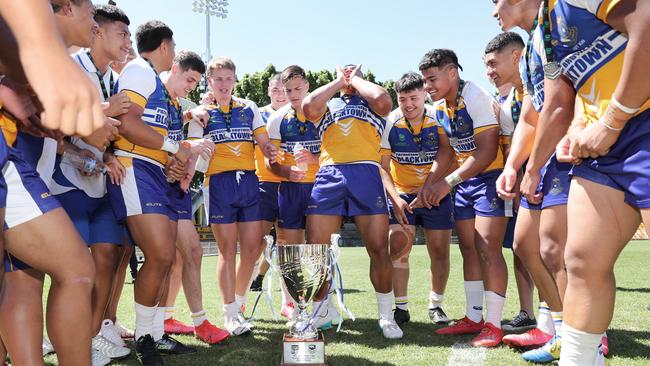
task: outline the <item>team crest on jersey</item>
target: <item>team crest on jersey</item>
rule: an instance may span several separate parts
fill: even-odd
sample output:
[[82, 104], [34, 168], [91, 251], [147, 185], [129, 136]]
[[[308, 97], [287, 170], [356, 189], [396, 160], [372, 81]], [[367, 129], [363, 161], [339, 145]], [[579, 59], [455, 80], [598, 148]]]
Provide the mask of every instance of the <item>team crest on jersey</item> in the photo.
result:
[[554, 177], [552, 181], [552, 186], [549, 192], [550, 195], [558, 195], [563, 192], [563, 187], [562, 187], [560, 179], [558, 177]]
[[467, 123], [464, 119], [462, 115], [457, 116], [457, 130], [460, 135], [464, 135], [470, 132], [471, 127], [470, 123]]
[[380, 196], [378, 196], [376, 202], [376, 207], [381, 208], [383, 208], [385, 205], [384, 198]]
[[243, 124], [246, 124], [250, 122], [250, 119], [248, 115], [244, 109], [243, 109], [239, 111], [238, 116], [239, 121]]
[[398, 133], [398, 137], [400, 141], [400, 142], [404, 142], [406, 138], [405, 135], [404, 135], [400, 133], [399, 135]]
[[[578, 30], [576, 26], [569, 27], [563, 17], [559, 16], [557, 19], [558, 31], [560, 38], [560, 42], [561, 42], [570, 47], [573, 47], [577, 42], [578, 34]], [[557, 41], [553, 39], [553, 44], [557, 46]]]
[[434, 145], [436, 141], [436, 137], [434, 133], [433, 132], [429, 132], [427, 135], [427, 140], [429, 145]]

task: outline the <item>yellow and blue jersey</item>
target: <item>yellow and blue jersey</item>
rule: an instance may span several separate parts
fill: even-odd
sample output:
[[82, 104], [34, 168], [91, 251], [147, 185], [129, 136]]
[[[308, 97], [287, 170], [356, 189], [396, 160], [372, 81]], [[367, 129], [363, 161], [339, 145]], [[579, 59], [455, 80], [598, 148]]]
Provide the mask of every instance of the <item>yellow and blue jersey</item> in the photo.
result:
[[[162, 81], [155, 71], [144, 58], [136, 58], [127, 64], [117, 80], [115, 87], [116, 92], [125, 92], [133, 103], [143, 108], [142, 121], [164, 137], [168, 136], [170, 121], [169, 105]], [[168, 158], [168, 153], [161, 150], [145, 148], [129, 141], [124, 136], [118, 136], [114, 144], [115, 152], [117, 156], [125, 156], [145, 160], [160, 165], [165, 165]]]
[[318, 123], [318, 129], [321, 141], [320, 166], [342, 164], [367, 163], [379, 165], [381, 158], [381, 140], [386, 124], [384, 117], [377, 114], [372, 110], [366, 100], [357, 95], [345, 95], [340, 98], [334, 98], [327, 103], [327, 110]]
[[[279, 183], [282, 179], [278, 176], [274, 174], [271, 170], [266, 167], [264, 154], [263, 154], [261, 149], [256, 143], [255, 148], [255, 158], [256, 174], [258, 177], [260, 182], [270, 182]], [[268, 119], [271, 114], [275, 112], [271, 104], [269, 104], [259, 109], [261, 117], [265, 124], [268, 124]]]
[[[455, 108], [448, 107], [444, 99], [436, 102], [434, 105], [436, 122], [441, 126], [451, 141], [456, 138], [457, 143], [451, 147], [455, 150], [458, 166], [462, 165], [469, 157], [473, 155], [476, 149], [475, 140], [475, 136], [485, 131], [499, 127], [492, 107], [493, 99], [489, 93], [479, 86], [470, 81], [466, 81], [459, 102], [459, 106]], [[497, 154], [496, 158], [483, 172], [487, 172], [498, 169], [502, 169], [504, 164], [501, 149], [497, 149]], [[452, 136], [451, 122], [456, 108], [458, 111], [456, 131]]]
[[18, 131], [17, 130], [17, 125], [14, 119], [4, 112], [2, 102], [0, 99], [0, 128], [2, 131], [3, 136], [8, 146], [13, 146], [15, 142]]
[[520, 74], [524, 87], [524, 93], [529, 95], [534, 108], [538, 113], [541, 111], [544, 101], [544, 75], [543, 66], [546, 62], [546, 56], [544, 48], [542, 25], [543, 20], [540, 16], [537, 23], [539, 23], [532, 33], [532, 48], [527, 47], [523, 53], [519, 63]]
[[[517, 91], [515, 87], [513, 87], [508, 95], [498, 97], [497, 100], [500, 106], [499, 113], [500, 141], [502, 145], [510, 145], [514, 130], [518, 122], [518, 118], [522, 107], [522, 96]], [[513, 109], [517, 111], [517, 115], [513, 117]]]
[[[244, 170], [255, 171], [254, 142], [253, 135], [266, 134], [266, 129], [258, 108], [254, 102], [240, 98], [232, 97], [232, 112], [230, 109], [231, 105], [220, 106], [212, 105], [207, 108], [210, 117], [207, 126], [203, 128], [195, 123], [190, 124], [189, 138], [202, 138], [211, 139], [215, 144], [215, 150], [209, 165], [206, 175], [213, 175], [229, 171]], [[226, 122], [226, 116], [230, 112], [231, 120], [229, 129]]]
[[[550, 3], [551, 29], [552, 37], [554, 41], [554, 50], [564, 75], [570, 79], [582, 102], [585, 115], [589, 123], [595, 121], [604, 115], [616, 87], [621, 74], [628, 40], [626, 35], [622, 34], [606, 23], [607, 18], [615, 6], [622, 2], [621, 0], [555, 0]], [[640, 113], [650, 108], [650, 101], [646, 101], [641, 107]]]
[[395, 109], [387, 118], [386, 132], [389, 145], [387, 152], [391, 157], [391, 175], [398, 193], [414, 193], [423, 186], [437, 154], [439, 146], [439, 135], [445, 133], [441, 126], [437, 124], [435, 117], [435, 111], [432, 106], [426, 105], [422, 125], [412, 130], [421, 137], [421, 146], [416, 142], [416, 138], [411, 131], [406, 123], [405, 118], [400, 108]]
[[183, 114], [182, 109], [179, 103], [178, 98], [172, 101], [173, 105], [169, 106], [169, 120], [168, 137], [172, 140], [179, 142], [185, 140], [184, 131]]
[[[299, 143], [313, 154], [320, 154], [321, 143], [318, 131], [316, 125], [307, 121], [303, 115], [297, 114], [291, 106], [288, 105], [283, 107], [269, 117], [267, 127], [270, 139], [273, 143], [283, 151], [283, 160], [279, 163], [284, 166], [295, 166], [295, 159], [293, 153], [295, 145]], [[316, 175], [319, 169], [319, 164], [309, 164], [305, 177], [300, 183], [313, 183]]]

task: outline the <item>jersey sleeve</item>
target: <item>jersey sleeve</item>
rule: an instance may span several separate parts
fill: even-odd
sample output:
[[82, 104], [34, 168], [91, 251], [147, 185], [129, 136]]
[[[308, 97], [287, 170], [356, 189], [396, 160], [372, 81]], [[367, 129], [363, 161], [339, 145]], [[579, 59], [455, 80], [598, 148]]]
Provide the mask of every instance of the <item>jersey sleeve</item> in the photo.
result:
[[280, 128], [284, 115], [285, 114], [279, 111], [271, 114], [268, 118], [266, 128], [268, 132], [269, 138], [273, 141], [281, 141], [281, 137]]
[[606, 22], [607, 16], [611, 13], [615, 6], [622, 2], [622, 0], [566, 0], [567, 3], [576, 7], [585, 9], [591, 13], [597, 16], [602, 21]]
[[381, 156], [390, 155], [392, 151], [389, 140], [389, 136], [394, 125], [394, 122], [390, 121], [391, 120], [386, 120], [386, 124], [383, 133], [381, 137], [380, 150]]
[[464, 97], [467, 111], [474, 123], [474, 129], [479, 129], [483, 130], [492, 127], [498, 127], [498, 123], [494, 112], [492, 104], [494, 101], [493, 97], [486, 91], [478, 85], [470, 83]]
[[251, 109], [253, 113], [252, 130], [255, 135], [267, 133], [265, 126], [264, 120], [257, 105], [253, 102], [249, 100], [248, 104]]
[[143, 108], [145, 107], [149, 98], [156, 88], [156, 76], [153, 70], [136, 62], [130, 62], [124, 69], [118, 79], [117, 86], [117, 92], [121, 92], [124, 91], [132, 102]]

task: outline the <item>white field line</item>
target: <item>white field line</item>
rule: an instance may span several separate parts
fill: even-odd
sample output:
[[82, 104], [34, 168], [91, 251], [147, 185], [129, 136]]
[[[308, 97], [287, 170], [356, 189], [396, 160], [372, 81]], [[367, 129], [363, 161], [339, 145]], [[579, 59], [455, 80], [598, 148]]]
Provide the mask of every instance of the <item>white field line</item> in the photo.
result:
[[452, 346], [452, 350], [449, 356], [447, 366], [483, 366], [485, 362], [486, 358], [486, 352], [485, 348], [481, 347], [473, 347], [467, 343], [456, 343]]

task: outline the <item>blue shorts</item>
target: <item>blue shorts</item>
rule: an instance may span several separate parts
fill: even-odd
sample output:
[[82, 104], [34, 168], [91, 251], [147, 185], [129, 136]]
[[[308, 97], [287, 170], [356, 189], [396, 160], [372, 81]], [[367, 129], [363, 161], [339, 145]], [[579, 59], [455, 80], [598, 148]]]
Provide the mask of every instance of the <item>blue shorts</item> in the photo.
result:
[[278, 199], [279, 205], [279, 212], [278, 227], [286, 229], [305, 229], [306, 225], [306, 212], [310, 200], [313, 184], [308, 183], [281, 182], [279, 189]]
[[119, 222], [123, 222], [127, 217], [145, 214], [160, 214], [168, 216], [172, 216], [173, 209], [171, 207], [168, 195], [169, 185], [164, 174], [163, 167], [141, 159], [119, 156], [118, 158], [122, 163], [126, 169], [126, 173], [125, 182], [121, 185], [116, 185], [107, 180], [107, 188], [108, 196], [116, 217]]
[[85, 242], [89, 245], [100, 243], [106, 243], [122, 245], [124, 241], [124, 226], [118, 223], [107, 195], [101, 198], [94, 198], [90, 197], [84, 192], [80, 190], [72, 190], [56, 196], [74, 224], [77, 230]]
[[306, 215], [326, 215], [347, 216], [351, 217], [369, 215], [388, 214], [387, 199], [378, 166], [371, 164], [343, 164], [322, 166], [316, 175], [315, 181]]
[[542, 210], [551, 206], [566, 205], [568, 201], [568, 197], [571, 179], [569, 175], [572, 165], [568, 163], [559, 163], [554, 154], [540, 171], [541, 179], [537, 192], [542, 192], [543, 196], [541, 204], [530, 204], [522, 194], [521, 201], [521, 207], [531, 210]]
[[274, 222], [278, 219], [279, 215], [278, 192], [280, 183], [272, 182], [264, 182], [262, 180], [259, 184], [260, 206], [260, 214], [262, 220], [270, 222]]
[[502, 246], [504, 248], [512, 249], [513, 248], [514, 238], [514, 234], [517, 216], [517, 213], [515, 212], [512, 218], [510, 216], [507, 224]]
[[239, 222], [261, 221], [259, 206], [259, 183], [254, 171], [245, 171], [229, 171], [213, 175], [208, 178], [208, 184], [204, 189], [204, 198], [206, 203], [207, 214], [210, 224], [227, 224]]
[[594, 159], [586, 159], [579, 165], [573, 167], [571, 174], [624, 192], [625, 202], [635, 207], [642, 209], [650, 208], [650, 110], [646, 110], [629, 121], [621, 133], [617, 141], [611, 148], [607, 155]]
[[[415, 225], [423, 227], [424, 229], [439, 230], [443, 230], [452, 229], [454, 225], [453, 213], [451, 197], [452, 196], [448, 195], [440, 201], [440, 205], [436, 208], [435, 206], [430, 209], [422, 208], [416, 208], [412, 214], [407, 211], [405, 212], [409, 225]], [[391, 201], [389, 201], [390, 215], [389, 225], [399, 224], [394, 214]], [[416, 194], [400, 194], [401, 198], [410, 204], [417, 196]]]
[[184, 192], [181, 188], [180, 183], [176, 182], [177, 183], [170, 184], [168, 192], [169, 199], [170, 205], [172, 209], [169, 216], [171, 220], [175, 221], [184, 220], [193, 220], [192, 209], [192, 196], [191, 191]]
[[459, 184], [456, 188], [454, 207], [454, 214], [455, 220], [473, 219], [477, 216], [490, 217], [506, 217], [504, 201], [498, 197], [496, 190], [496, 181], [501, 172], [500, 168], [477, 176], [469, 179]]
[[[55, 197], [50, 194], [49, 190], [36, 171], [30, 164], [25, 161], [21, 152], [10, 147], [8, 160], [5, 164], [3, 171], [3, 175], [7, 185], [7, 203], [5, 211], [4, 229], [7, 230], [34, 219], [61, 206]], [[26, 263], [13, 256], [9, 253], [5, 251], [4, 262], [6, 272], [31, 268]]]

